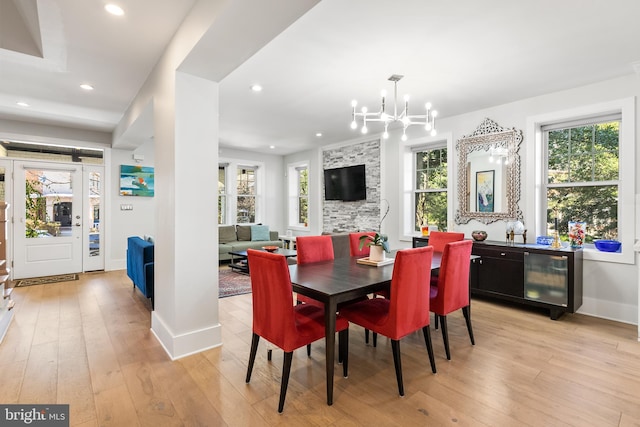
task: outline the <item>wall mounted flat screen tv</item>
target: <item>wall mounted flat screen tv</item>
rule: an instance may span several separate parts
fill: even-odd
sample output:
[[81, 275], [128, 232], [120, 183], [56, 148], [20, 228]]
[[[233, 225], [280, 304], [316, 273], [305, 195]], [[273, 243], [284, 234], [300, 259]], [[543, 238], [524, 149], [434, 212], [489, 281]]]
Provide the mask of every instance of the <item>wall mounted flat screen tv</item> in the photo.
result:
[[366, 200], [366, 189], [365, 164], [346, 167], [329, 169], [324, 169], [325, 200], [332, 200], [351, 201]]

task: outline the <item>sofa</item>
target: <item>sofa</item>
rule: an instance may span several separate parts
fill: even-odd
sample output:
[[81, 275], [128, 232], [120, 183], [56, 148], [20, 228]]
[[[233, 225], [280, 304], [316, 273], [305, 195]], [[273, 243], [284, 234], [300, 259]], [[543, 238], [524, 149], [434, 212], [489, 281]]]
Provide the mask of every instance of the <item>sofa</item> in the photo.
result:
[[138, 288], [145, 297], [150, 298], [153, 308], [154, 282], [154, 244], [137, 236], [133, 236], [127, 238], [127, 253], [126, 257], [127, 263], [127, 275], [133, 281], [133, 285]]
[[219, 226], [219, 260], [223, 261], [233, 259], [229, 252], [234, 251], [243, 251], [249, 249], [260, 249], [264, 246], [274, 246], [283, 247], [283, 242], [278, 239], [279, 232], [275, 231], [270, 231], [266, 225], [257, 224], [255, 225], [223, 225]]

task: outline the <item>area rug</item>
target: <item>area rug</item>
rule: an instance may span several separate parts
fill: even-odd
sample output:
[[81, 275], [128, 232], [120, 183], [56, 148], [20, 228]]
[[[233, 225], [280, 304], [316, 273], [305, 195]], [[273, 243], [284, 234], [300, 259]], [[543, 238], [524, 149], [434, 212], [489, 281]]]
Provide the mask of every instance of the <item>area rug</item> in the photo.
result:
[[21, 279], [16, 282], [15, 287], [29, 286], [34, 285], [48, 284], [61, 282], [72, 281], [78, 280], [79, 277], [78, 274], [64, 274], [62, 275], [48, 276], [42, 277], [25, 279]]
[[219, 269], [219, 298], [221, 298], [249, 293], [251, 292], [251, 284], [249, 275], [233, 271], [229, 269]]

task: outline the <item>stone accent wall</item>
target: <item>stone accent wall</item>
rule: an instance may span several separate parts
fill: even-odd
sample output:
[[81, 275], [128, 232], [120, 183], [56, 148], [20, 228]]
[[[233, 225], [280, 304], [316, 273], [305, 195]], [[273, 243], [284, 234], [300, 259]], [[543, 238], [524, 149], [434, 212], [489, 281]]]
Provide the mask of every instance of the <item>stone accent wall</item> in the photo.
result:
[[324, 200], [324, 183], [322, 192], [323, 202], [323, 232], [379, 231], [380, 222], [380, 163], [380, 140], [364, 142], [327, 150], [323, 152], [323, 169], [327, 169], [365, 164], [366, 184], [366, 200], [349, 202], [330, 200]]

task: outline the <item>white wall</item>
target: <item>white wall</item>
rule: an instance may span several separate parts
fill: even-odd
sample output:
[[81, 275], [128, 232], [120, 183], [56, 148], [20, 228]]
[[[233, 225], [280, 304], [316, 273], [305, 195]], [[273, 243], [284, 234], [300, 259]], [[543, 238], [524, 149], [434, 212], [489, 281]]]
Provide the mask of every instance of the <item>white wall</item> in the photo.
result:
[[[487, 117], [497, 122], [500, 126], [522, 130], [525, 138], [519, 152], [522, 160], [521, 181], [521, 198], [519, 205], [524, 214], [524, 223], [529, 229], [528, 238], [532, 239], [539, 233], [531, 228], [534, 224], [533, 199], [536, 184], [530, 180], [532, 160], [526, 158], [528, 140], [526, 130], [528, 117], [636, 96], [640, 97], [640, 79], [635, 75], [628, 76], [574, 89], [523, 100], [457, 116], [440, 119], [437, 124], [439, 134], [452, 133], [454, 142], [471, 133]], [[635, 265], [586, 260], [584, 267], [584, 304], [578, 312], [635, 324], [638, 320], [638, 270]], [[387, 141], [383, 140], [385, 154], [382, 159], [383, 191], [382, 197], [389, 200], [392, 208], [385, 221], [391, 248], [407, 248], [412, 242], [402, 238], [401, 215], [400, 211], [402, 176], [402, 169], [399, 156], [401, 131], [395, 131]], [[505, 224], [501, 222], [485, 225], [476, 221], [455, 226], [456, 231], [463, 231], [468, 238], [473, 229], [487, 230], [490, 240], [493, 236], [503, 236]], [[453, 181], [449, 183], [450, 199], [454, 213], [457, 206], [457, 156], [453, 153], [454, 158], [450, 160], [450, 166], [454, 168]], [[424, 131], [416, 126], [407, 129], [409, 140], [424, 138]], [[640, 174], [635, 173], [621, 178], [634, 182], [636, 196], [640, 187]], [[322, 204], [322, 198], [318, 195], [310, 201], [316, 204]], [[640, 164], [640, 150], [636, 150], [635, 165]], [[638, 107], [636, 98], [636, 123], [640, 123]], [[637, 240], [640, 232], [634, 223], [634, 235]], [[446, 111], [441, 111], [441, 116], [446, 116]], [[636, 134], [636, 147], [639, 139]]]
[[[127, 236], [156, 236], [155, 197], [142, 197], [120, 196], [119, 191], [120, 165], [136, 165], [154, 167], [154, 146], [152, 140], [148, 140], [135, 150], [121, 150], [115, 149], [111, 150], [110, 174], [112, 178], [107, 190], [111, 192], [109, 211], [110, 215], [110, 221], [108, 225], [109, 240], [111, 244], [105, 262], [106, 270], [126, 269]], [[134, 154], [144, 156], [144, 160], [138, 163], [132, 158]], [[131, 205], [134, 210], [121, 210], [121, 205]]]

